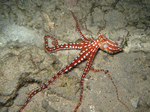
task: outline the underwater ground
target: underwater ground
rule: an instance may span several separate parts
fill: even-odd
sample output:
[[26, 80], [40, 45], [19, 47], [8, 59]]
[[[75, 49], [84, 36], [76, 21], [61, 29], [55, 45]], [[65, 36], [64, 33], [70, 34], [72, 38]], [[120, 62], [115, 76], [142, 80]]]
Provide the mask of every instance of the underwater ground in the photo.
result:
[[[60, 44], [75, 42], [80, 42], [82, 41], [76, 29], [76, 24], [71, 14], [71, 10], [75, 14], [78, 20], [80, 28], [84, 35], [89, 39], [98, 39], [97, 33], [103, 33], [108, 38], [114, 40], [120, 39], [124, 37], [126, 38], [124, 45], [123, 51], [114, 55], [109, 54], [100, 50], [97, 53], [93, 62], [94, 69], [103, 69], [108, 70], [118, 90], [120, 100], [125, 103], [128, 107], [125, 106], [117, 100], [116, 91], [108, 75], [103, 72], [97, 72], [89, 71], [86, 76], [84, 83], [84, 90], [82, 103], [77, 112], [128, 112], [128, 108], [133, 112], [150, 112], [150, 0], [70, 0], [0, 0], [0, 112], [15, 112], [24, 104], [29, 93], [35, 88], [40, 86], [53, 76], [60, 70], [67, 65], [78, 56], [81, 50], [62, 50], [55, 52], [49, 52], [44, 49], [44, 35], [50, 35], [56, 38]], [[85, 67], [86, 61], [78, 65], [68, 72], [59, 77], [55, 82], [50, 85], [45, 89], [34, 96], [22, 112], [73, 112], [79, 100], [80, 88], [80, 78]], [[50, 38], [49, 40], [49, 46], [52, 46]]]

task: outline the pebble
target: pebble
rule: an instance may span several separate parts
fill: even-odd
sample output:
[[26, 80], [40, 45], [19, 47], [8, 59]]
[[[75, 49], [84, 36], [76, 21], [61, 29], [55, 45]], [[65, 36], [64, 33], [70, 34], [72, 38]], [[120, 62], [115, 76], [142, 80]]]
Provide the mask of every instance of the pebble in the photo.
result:
[[139, 97], [135, 98], [134, 98], [130, 100], [132, 104], [133, 107], [137, 108], [139, 103]]

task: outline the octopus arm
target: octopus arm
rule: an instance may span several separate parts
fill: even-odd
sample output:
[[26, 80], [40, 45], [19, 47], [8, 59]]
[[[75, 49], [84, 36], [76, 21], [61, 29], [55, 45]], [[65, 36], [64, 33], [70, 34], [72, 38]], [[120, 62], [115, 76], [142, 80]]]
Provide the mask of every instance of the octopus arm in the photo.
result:
[[66, 44], [56, 45], [53, 47], [49, 47], [48, 44], [48, 38], [52, 38], [50, 36], [46, 36], [44, 37], [45, 43], [45, 47], [47, 51], [54, 51], [61, 50], [65, 49], [63, 50], [68, 49], [82, 49], [83, 47], [88, 45], [89, 43], [89, 42], [75, 43], [70, 43]]
[[77, 29], [80, 36], [81, 36], [82, 40], [86, 42], [91, 41], [87, 39], [82, 33], [79, 27], [79, 25], [76, 17], [72, 11], [71, 13], [76, 22], [76, 29]]
[[80, 82], [81, 86], [80, 97], [80, 99], [74, 111], [74, 112], [78, 112], [77, 111], [81, 104], [83, 96], [83, 87], [84, 79], [92, 64], [92, 62], [96, 53], [98, 49], [98, 46], [97, 46], [92, 49], [91, 50], [90, 54], [89, 54], [87, 62], [82, 75], [81, 78]]

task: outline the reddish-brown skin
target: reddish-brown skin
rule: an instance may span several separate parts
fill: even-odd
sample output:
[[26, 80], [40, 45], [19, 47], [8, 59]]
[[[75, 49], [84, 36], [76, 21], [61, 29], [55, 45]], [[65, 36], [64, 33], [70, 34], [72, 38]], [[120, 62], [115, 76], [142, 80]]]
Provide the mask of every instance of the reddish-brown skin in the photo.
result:
[[[76, 27], [83, 41], [82, 43], [73, 43], [58, 45], [58, 44], [57, 40], [52, 37], [48, 35], [47, 34], [44, 38], [45, 42], [45, 49], [48, 51], [64, 50], [69, 49], [80, 49], [81, 51], [77, 57], [68, 65], [62, 69], [54, 76], [40, 87], [37, 88], [31, 92], [27, 99], [25, 103], [18, 111], [19, 112], [21, 112], [26, 106], [29, 102], [32, 97], [36, 94], [44, 89], [53, 82], [62, 74], [69, 71], [70, 70], [75, 66], [85, 60], [87, 60], [87, 62], [80, 80], [81, 87], [79, 103], [77, 105], [74, 111], [75, 112], [77, 111], [81, 104], [83, 96], [83, 87], [84, 79], [91, 66], [93, 59], [99, 48], [102, 50], [107, 52], [111, 54], [121, 51], [122, 51], [122, 49], [118, 44], [118, 43], [104, 37], [104, 35], [100, 34], [98, 35], [98, 39], [92, 40], [88, 40], [82, 33], [79, 27], [79, 25], [75, 16], [73, 12], [71, 12], [74, 19], [75, 19], [76, 23]], [[54, 47], [49, 47], [48, 44], [48, 38], [52, 38], [54, 43], [53, 42]], [[117, 96], [118, 98], [118, 95]]]

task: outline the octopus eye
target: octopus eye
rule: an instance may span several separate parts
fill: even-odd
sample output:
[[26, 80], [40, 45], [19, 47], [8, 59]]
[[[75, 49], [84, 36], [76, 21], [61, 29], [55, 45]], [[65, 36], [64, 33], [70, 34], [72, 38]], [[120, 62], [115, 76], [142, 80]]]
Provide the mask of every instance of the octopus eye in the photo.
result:
[[108, 47], [105, 43], [103, 47], [106, 48]]

